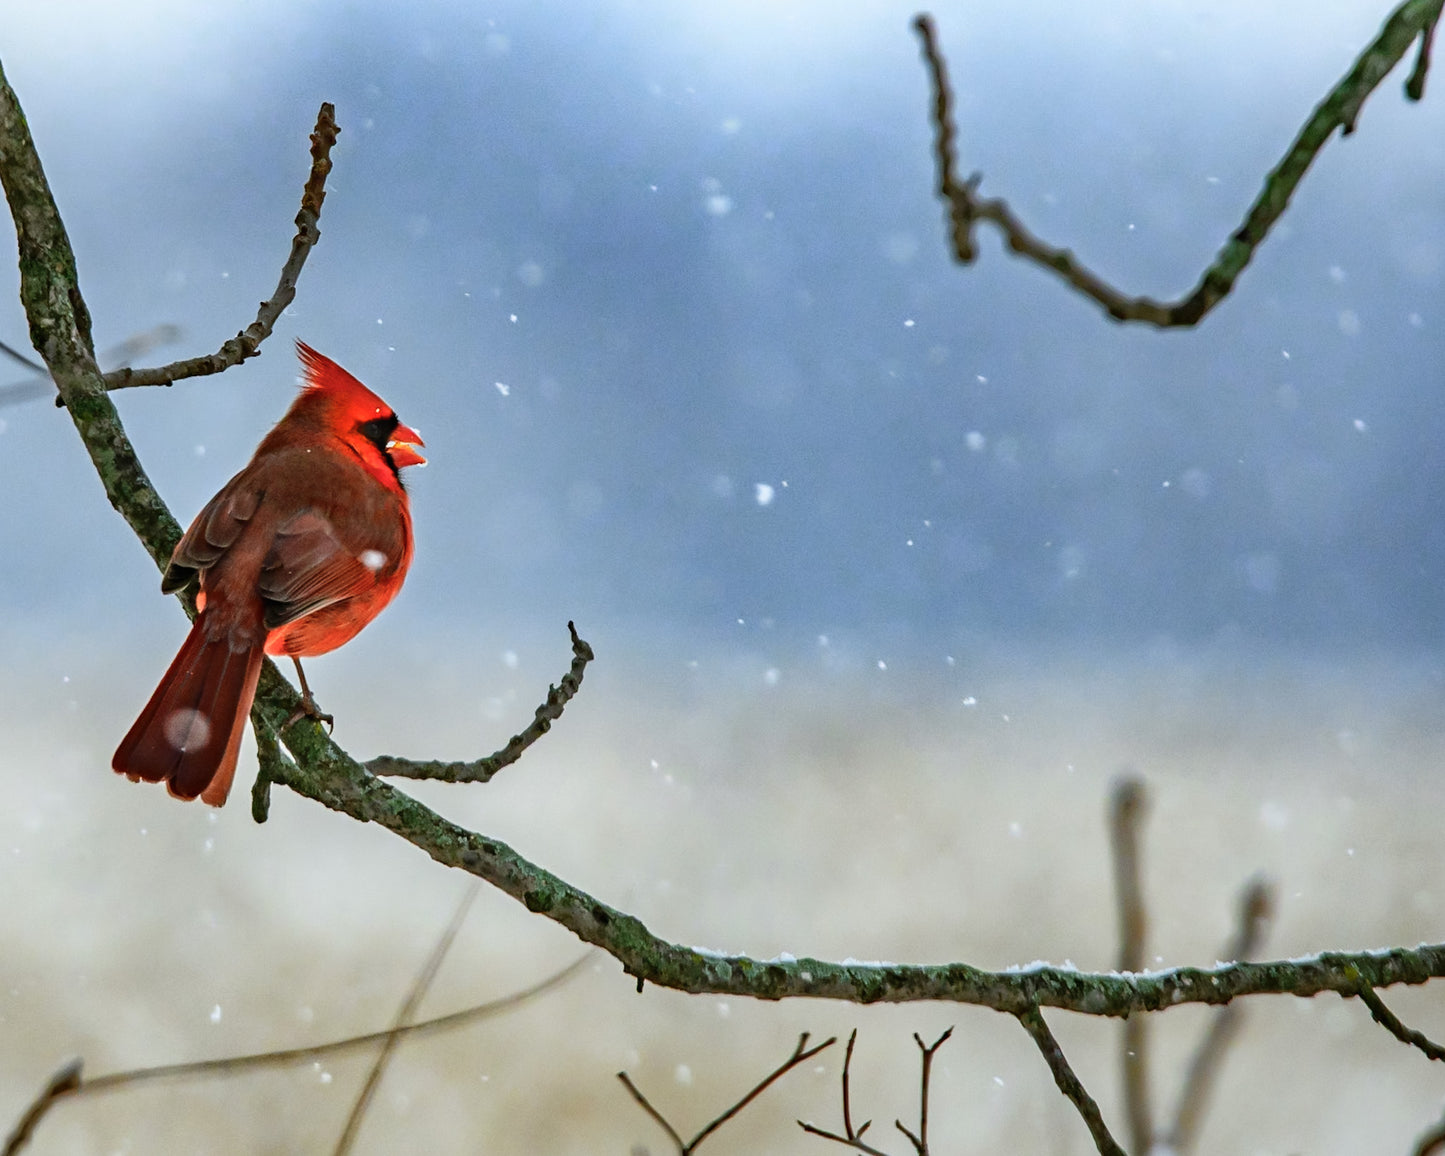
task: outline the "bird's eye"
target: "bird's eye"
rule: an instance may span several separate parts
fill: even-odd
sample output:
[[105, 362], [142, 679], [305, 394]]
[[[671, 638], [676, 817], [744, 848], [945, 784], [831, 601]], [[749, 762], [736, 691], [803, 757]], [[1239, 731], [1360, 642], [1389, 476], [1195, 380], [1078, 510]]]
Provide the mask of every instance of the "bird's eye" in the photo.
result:
[[357, 428], [360, 433], [380, 449], [384, 451], [388, 442], [400, 422], [394, 413], [360, 423]]

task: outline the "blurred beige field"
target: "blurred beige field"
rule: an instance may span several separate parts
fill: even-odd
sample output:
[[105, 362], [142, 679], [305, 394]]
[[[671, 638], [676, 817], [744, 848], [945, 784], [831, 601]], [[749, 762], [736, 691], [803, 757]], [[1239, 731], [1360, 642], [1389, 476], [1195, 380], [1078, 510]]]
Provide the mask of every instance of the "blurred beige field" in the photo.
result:
[[[768, 671], [754, 659], [599, 662], [564, 720], [520, 763], [487, 786], [418, 785], [416, 794], [680, 942], [751, 953], [1008, 966], [1041, 959], [1109, 969], [1117, 951], [1104, 815], [1110, 782], [1125, 764], [1144, 774], [1154, 796], [1144, 842], [1154, 964], [1212, 963], [1230, 931], [1239, 886], [1257, 870], [1276, 881], [1281, 902], [1264, 951], [1270, 957], [1441, 940], [1445, 917], [1441, 690], [1438, 672], [1377, 660], [1340, 663], [1162, 652], [1121, 659], [1035, 663], [1004, 655], [935, 678], [856, 667]], [[363, 828], [280, 791], [264, 827], [249, 819], [250, 742], [232, 803], [219, 813], [119, 779], [107, 769], [110, 751], [144, 689], [113, 690], [116, 674], [53, 656], [0, 676], [0, 781], [0, 1119], [5, 1130], [62, 1059], [82, 1055], [88, 1074], [320, 1042], [387, 1026], [468, 883], [381, 830]], [[1060, 1156], [1094, 1149], [1019, 1025], [989, 1011], [953, 1006], [860, 1007], [800, 1001], [776, 1005], [635, 989], [616, 963], [598, 954], [577, 980], [533, 1004], [445, 1037], [402, 1044], [363, 1126], [358, 1153], [637, 1154], [672, 1150], [614, 1078], [624, 1068], [688, 1136], [789, 1053], [799, 1033], [859, 1035], [853, 1106], [888, 1152], [911, 1151], [892, 1121], [917, 1122], [917, 1031], [927, 1040], [956, 1025], [934, 1071], [933, 1156], [999, 1152]], [[1400, 1153], [1441, 1111], [1443, 1071], [1385, 1035], [1356, 1002], [1253, 999], [1199, 1146], [1204, 1153]], [[57, 1106], [30, 1151], [51, 1154], [330, 1152], [369, 1064], [368, 1056], [259, 1074], [156, 1084]], [[390, 689], [366, 681], [367, 642], [348, 661], [318, 667], [318, 693], [352, 752], [470, 757], [502, 745], [565, 667], [565, 649], [537, 647], [500, 676], [458, 666]], [[572, 936], [493, 891], [483, 891], [422, 1009], [436, 1015], [521, 989], [581, 954]], [[823, 1154], [841, 1148], [800, 1134], [796, 1119], [837, 1127], [841, 1043], [786, 1079], [703, 1147], [709, 1153]], [[1051, 1013], [1056, 1034], [1122, 1140], [1116, 1024]], [[1165, 1113], [1208, 1013], [1187, 1007], [1155, 1018], [1154, 1095]], [[1445, 984], [1385, 995], [1414, 1027], [1445, 1037]]]

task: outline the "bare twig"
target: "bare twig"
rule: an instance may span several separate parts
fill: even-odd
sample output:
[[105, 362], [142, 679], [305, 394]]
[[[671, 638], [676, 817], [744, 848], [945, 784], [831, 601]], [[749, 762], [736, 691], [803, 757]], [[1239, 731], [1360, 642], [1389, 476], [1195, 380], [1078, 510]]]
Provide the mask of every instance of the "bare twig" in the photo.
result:
[[1417, 1048], [1431, 1060], [1445, 1062], [1445, 1048], [1431, 1040], [1422, 1033], [1407, 1026], [1394, 1015], [1369, 983], [1361, 977], [1356, 994], [1369, 1009], [1373, 1019], [1402, 1042]]
[[920, 13], [914, 21], [933, 86], [933, 114], [939, 195], [947, 202], [951, 248], [958, 263], [969, 264], [978, 256], [972, 230], [977, 221], [988, 221], [1000, 229], [1010, 250], [1055, 274], [1080, 293], [1098, 303], [1113, 320], [1140, 322], [1162, 328], [1194, 326], [1227, 295], [1287, 206], [1304, 175], [1337, 128], [1346, 136], [1352, 131], [1363, 103], [1418, 38], [1421, 50], [1405, 91], [1415, 101], [1422, 95], [1433, 34], [1445, 0], [1406, 0], [1388, 17], [1378, 35], [1358, 57], [1350, 70], [1318, 105], [1264, 185], [1242, 224], [1224, 245], [1193, 291], [1174, 302], [1161, 302], [1146, 296], [1130, 297], [1081, 264], [1069, 250], [1051, 246], [1030, 232], [1002, 199], [978, 197], [981, 173], [957, 180], [951, 90], [932, 17]]
[[[805, 1133], [842, 1144], [868, 1156], [888, 1156], [862, 1139], [871, 1125], [871, 1121], [866, 1121], [855, 1130], [852, 1123], [850, 1081], [851, 1062], [858, 1032], [855, 1028], [849, 1037], [841, 1079], [843, 1133], [839, 1134], [799, 1119], [798, 1124]], [[895, 1126], [913, 1145], [918, 1156], [928, 1156], [928, 1105], [933, 1055], [952, 1034], [951, 1027], [932, 1045], [925, 1045], [916, 1032], [914, 1038], [922, 1054], [920, 1128], [916, 1135], [899, 1121], [895, 1119]]]
[[[1131, 774], [1115, 782], [1110, 803], [1110, 839], [1114, 868], [1120, 947], [1118, 971], [1131, 974], [1144, 970], [1147, 927], [1147, 916], [1141, 879], [1140, 830], [1149, 802], [1143, 781]], [[1122, 1028], [1121, 1053], [1121, 1075], [1132, 1149], [1138, 1153], [1148, 1153], [1153, 1141], [1147, 1020], [1141, 1015], [1126, 1016]]]
[[295, 221], [297, 231], [274, 293], [260, 305], [256, 320], [212, 354], [178, 361], [153, 369], [121, 369], [104, 375], [105, 387], [111, 390], [144, 386], [167, 385], [182, 379], [219, 373], [257, 355], [260, 345], [273, 331], [276, 321], [295, 298], [295, 287], [310, 251], [320, 237], [318, 222], [325, 196], [325, 181], [332, 168], [330, 153], [340, 131], [336, 123], [334, 105], [325, 101], [320, 107], [315, 128], [311, 136], [311, 166]]
[[858, 1132], [851, 1135], [841, 1135], [807, 1122], [799, 1120], [799, 1125], [805, 1133], [842, 1144], [868, 1156], [890, 1156], [886, 1152], [869, 1144], [861, 1138], [869, 1124], [865, 1124]]
[[365, 763], [366, 769], [375, 775], [458, 782], [487, 782], [499, 771], [516, 762], [529, 747], [549, 731], [551, 724], [560, 718], [566, 706], [579, 690], [586, 666], [595, 656], [591, 646], [579, 636], [573, 622], [568, 621], [573, 657], [570, 669], [557, 686], [550, 686], [546, 700], [535, 710], [533, 722], [494, 754], [472, 761], [418, 761], [392, 756], [380, 756]]
[[617, 1072], [617, 1077], [634, 1099], [668, 1135], [677, 1148], [679, 1156], [690, 1156], [705, 1140], [738, 1114], [783, 1075], [830, 1047], [837, 1041], [835, 1036], [818, 1045], [808, 1048], [809, 1032], [801, 1035], [792, 1055], [731, 1106], [710, 1122], [689, 1141], [684, 1142], [676, 1130], [637, 1087], [625, 1071]]
[[[394, 1022], [394, 1029], [405, 1027], [411, 1021], [450, 949], [480, 889], [480, 883], [474, 881], [467, 889], [451, 920], [440, 936], [430, 956], [418, 975]], [[353, 1146], [362, 1121], [398, 1042], [399, 1036], [394, 1031], [388, 1035], [380, 1049], [354, 1104], [346, 1125], [334, 1151], [335, 1156], [346, 1156]]]
[[845, 1060], [841, 1077], [841, 1093], [844, 1133], [840, 1135], [821, 1128], [809, 1122], [797, 1121], [804, 1132], [847, 1145], [860, 1152], [874, 1156], [887, 1155], [863, 1141], [862, 1137], [871, 1126], [871, 1120], [866, 1121], [855, 1130], [852, 1123], [850, 1081], [851, 1063], [858, 1033], [856, 1027], [850, 1034], [845, 1053]]
[[914, 1039], [921, 1052], [921, 1078], [920, 1127], [916, 1135], [899, 1121], [895, 1119], [895, 1127], [907, 1137], [913, 1145], [918, 1156], [929, 1156], [928, 1141], [928, 1116], [932, 1061], [937, 1051], [951, 1036], [954, 1030], [951, 1026], [931, 1045], [925, 1045], [921, 1037], [915, 1032]]
[[1087, 1127], [1101, 1156], [1126, 1156], [1125, 1152], [1112, 1137], [1095, 1102], [1074, 1073], [1039, 1009], [1035, 1006], [1016, 1013], [1016, 1017], [1034, 1041], [1048, 1064], [1059, 1089], [1074, 1105]]
[[[1190, 1063], [1165, 1146], [1166, 1150], [1183, 1156], [1193, 1150], [1213, 1084], [1226, 1054], [1242, 1023], [1243, 1007], [1234, 1002], [1217, 1011]], [[1258, 950], [1273, 909], [1272, 887], [1263, 878], [1250, 880], [1242, 895], [1236, 931], [1220, 958], [1230, 961], [1250, 959]]]
[[[51, 1084], [73, 1069], [75, 1084], [38, 1099], [22, 1121], [32, 1131], [43, 1115], [57, 1102], [121, 1089], [151, 1081], [211, 1075], [231, 1075], [253, 1070], [288, 1066], [363, 1049], [394, 1039], [427, 1036], [453, 1030], [508, 1011], [549, 991], [573, 977], [591, 957], [590, 952], [535, 985], [496, 1000], [420, 1022], [317, 1045], [213, 1060], [182, 1063], [113, 1073], [86, 1080], [80, 1079], [80, 1061], [76, 1060], [59, 1071]], [[10, 1140], [23, 1142], [29, 1137], [18, 1129]], [[6, 1146], [0, 1156], [10, 1156], [20, 1148]]]
[[664, 1130], [677, 1149], [679, 1153], [686, 1153], [687, 1145], [680, 1135], [670, 1123], [650, 1102], [636, 1086], [625, 1071], [617, 1072], [617, 1077], [642, 1109]]
[[56, 1100], [74, 1093], [81, 1085], [82, 1061], [74, 1058], [57, 1070], [23, 1115], [8, 1138], [3, 1149], [3, 1156], [12, 1156], [17, 1153], [29, 1142], [37, 1125]]

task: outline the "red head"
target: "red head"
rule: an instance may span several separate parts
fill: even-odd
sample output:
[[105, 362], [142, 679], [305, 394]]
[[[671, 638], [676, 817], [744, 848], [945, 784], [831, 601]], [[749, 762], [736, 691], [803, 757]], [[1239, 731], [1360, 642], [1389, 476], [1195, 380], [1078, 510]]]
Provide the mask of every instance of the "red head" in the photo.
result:
[[303, 366], [303, 389], [281, 424], [317, 425], [330, 434], [357, 445], [370, 443], [393, 472], [409, 466], [426, 464], [416, 447], [425, 445], [417, 431], [401, 423], [389, 405], [339, 365], [302, 342], [297, 340], [297, 350]]

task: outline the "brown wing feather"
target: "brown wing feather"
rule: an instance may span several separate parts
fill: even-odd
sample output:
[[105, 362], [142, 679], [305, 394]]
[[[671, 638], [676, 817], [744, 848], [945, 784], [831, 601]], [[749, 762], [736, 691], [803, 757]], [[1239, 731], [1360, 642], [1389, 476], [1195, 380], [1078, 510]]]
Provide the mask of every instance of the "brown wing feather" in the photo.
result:
[[236, 541], [255, 514], [265, 494], [265, 489], [254, 484], [248, 470], [234, 476], [197, 516], [175, 549], [162, 581], [162, 593], [173, 593], [187, 586], [197, 574], [213, 565]]
[[268, 630], [292, 622], [331, 604], [364, 593], [376, 584], [378, 567], [366, 565], [361, 556], [365, 551], [348, 550], [331, 521], [313, 508], [293, 515], [279, 526], [261, 570], [259, 589], [266, 604], [265, 623]]

